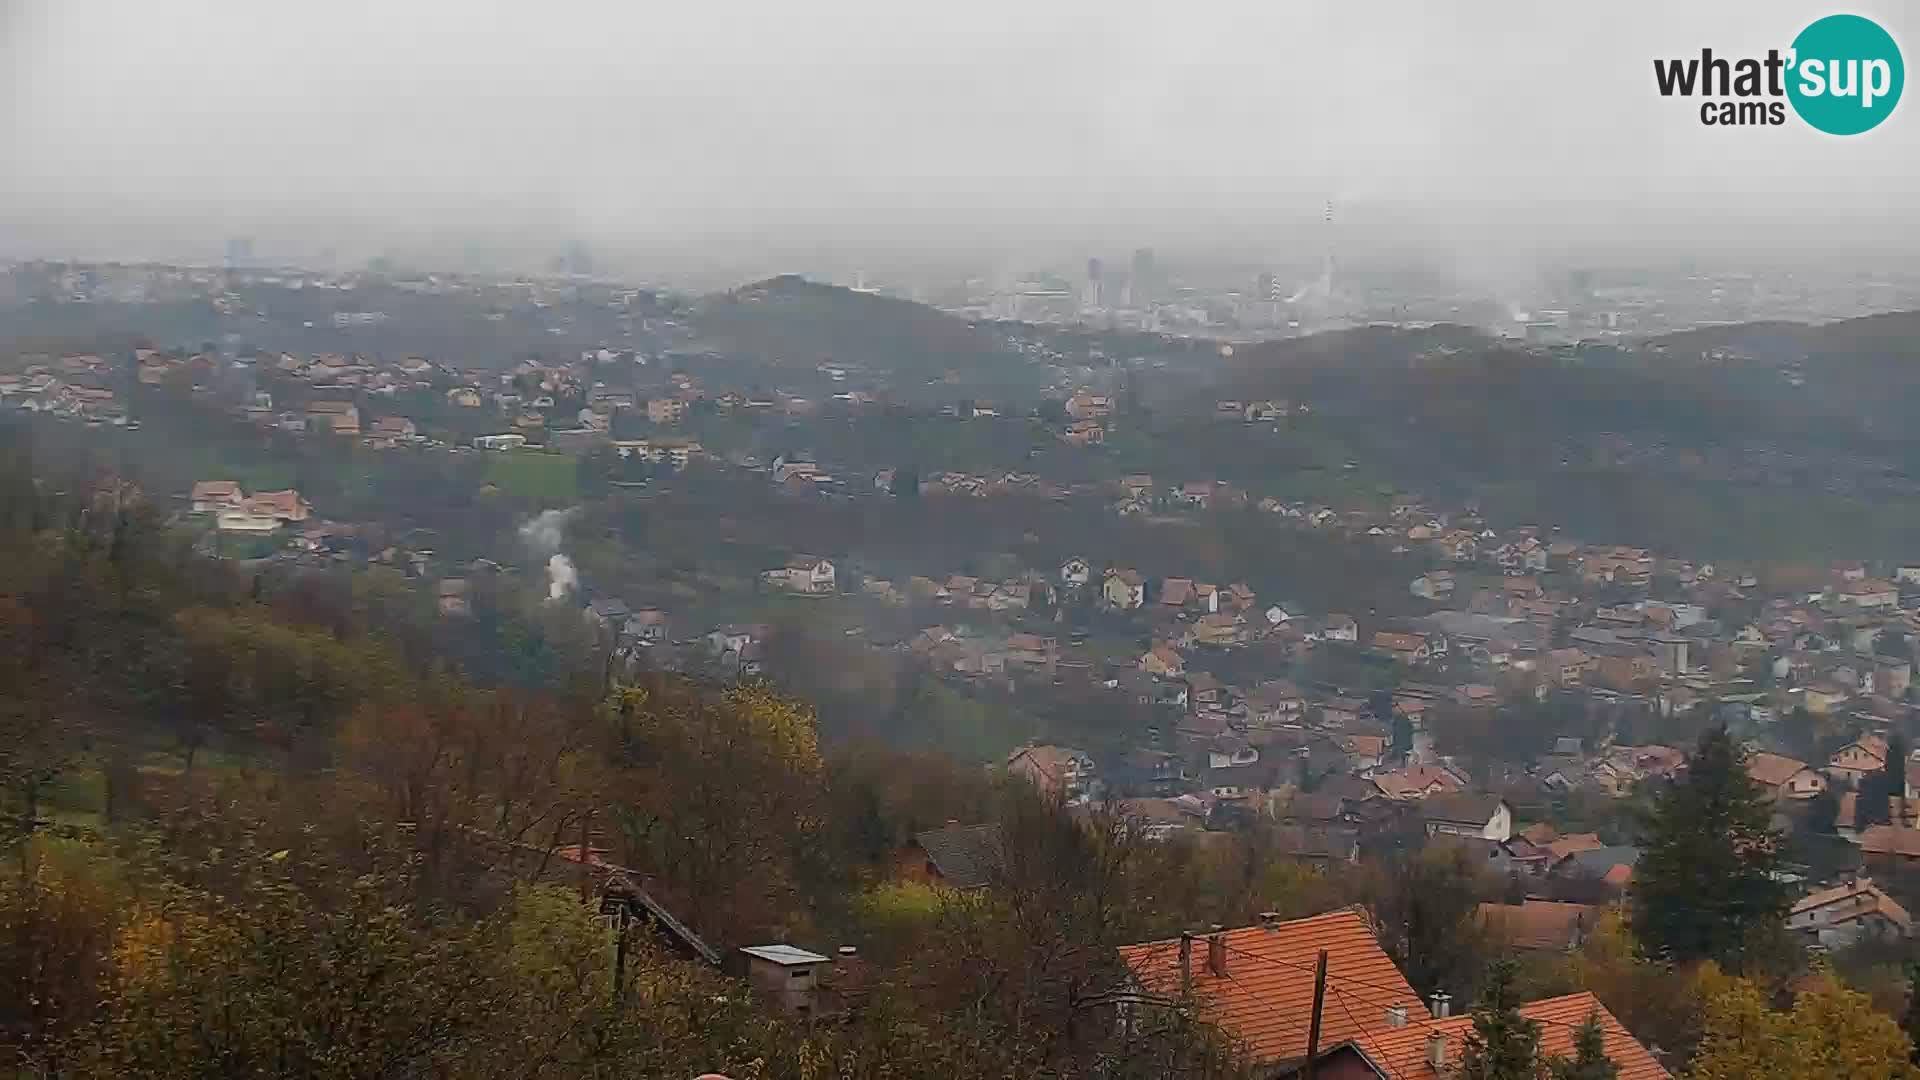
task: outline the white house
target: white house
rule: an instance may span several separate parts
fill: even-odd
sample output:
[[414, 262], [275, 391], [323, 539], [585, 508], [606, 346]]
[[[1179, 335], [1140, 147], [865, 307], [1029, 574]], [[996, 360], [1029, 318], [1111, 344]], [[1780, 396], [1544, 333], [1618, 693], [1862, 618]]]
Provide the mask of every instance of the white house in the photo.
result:
[[1912, 927], [1909, 913], [1868, 878], [1858, 878], [1812, 893], [1795, 903], [1789, 913], [1788, 930], [1811, 937], [1814, 943], [1831, 948], [1849, 945], [1865, 940], [1894, 942], [1909, 936]]
[[828, 559], [807, 555], [797, 555], [789, 558], [783, 567], [767, 571], [763, 575], [767, 582], [792, 592], [807, 595], [825, 595], [833, 593], [836, 588], [836, 575], [834, 566]]
[[1461, 792], [1433, 794], [1420, 804], [1428, 836], [1441, 835], [1467, 836], [1503, 842], [1510, 840], [1512, 833], [1511, 808], [1496, 795]]

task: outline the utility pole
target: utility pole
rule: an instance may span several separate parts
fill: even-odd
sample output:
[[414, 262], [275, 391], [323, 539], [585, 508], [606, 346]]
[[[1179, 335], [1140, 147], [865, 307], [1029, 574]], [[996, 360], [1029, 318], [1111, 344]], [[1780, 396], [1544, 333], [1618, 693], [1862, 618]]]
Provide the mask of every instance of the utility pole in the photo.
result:
[[1321, 950], [1318, 954], [1306, 1057], [1301, 1073], [1302, 1080], [1314, 1080], [1315, 1064], [1321, 1032], [1328, 960], [1328, 950]]

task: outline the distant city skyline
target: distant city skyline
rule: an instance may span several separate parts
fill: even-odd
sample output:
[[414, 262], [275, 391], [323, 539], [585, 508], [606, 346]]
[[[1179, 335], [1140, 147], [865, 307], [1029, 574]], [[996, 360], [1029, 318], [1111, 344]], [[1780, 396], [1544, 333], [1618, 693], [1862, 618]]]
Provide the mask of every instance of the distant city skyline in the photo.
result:
[[[134, 5], [14, 0], [0, 11], [0, 254], [218, 258], [231, 235], [252, 236], [260, 253], [417, 256], [476, 265], [531, 265], [577, 242], [608, 266], [726, 274], [835, 259], [1028, 262], [1152, 248], [1166, 258], [1292, 256], [1333, 201], [1345, 250], [1446, 253], [1477, 262], [1531, 263], [1543, 257], [1901, 251], [1920, 239], [1920, 218], [1907, 196], [1920, 178], [1911, 106], [1869, 136], [1841, 141], [1799, 128], [1710, 132], [1653, 87], [1654, 57], [1781, 44], [1810, 14], [1788, 3], [1556, 8], [1505, 0], [1459, 9], [1412, 4], [1192, 8], [1168, 23], [1129, 3], [910, 11], [866, 0], [810, 8], [674, 9], [585, 4], [546, 11], [499, 3]], [[1898, 8], [1879, 16], [1903, 40], [1915, 17]]]

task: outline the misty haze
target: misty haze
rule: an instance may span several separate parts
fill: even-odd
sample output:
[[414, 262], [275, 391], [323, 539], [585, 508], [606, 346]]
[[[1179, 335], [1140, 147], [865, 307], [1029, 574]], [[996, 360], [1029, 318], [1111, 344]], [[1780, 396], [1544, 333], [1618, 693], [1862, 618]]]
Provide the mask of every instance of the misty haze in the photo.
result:
[[19, 1076], [590, 1077], [1629, 1080], [1920, 1076], [1920, 434], [1920, 168], [1901, 52], [1913, 15], [1788, 5], [1224, 4], [732, 5], [0, 0], [0, 1052]]

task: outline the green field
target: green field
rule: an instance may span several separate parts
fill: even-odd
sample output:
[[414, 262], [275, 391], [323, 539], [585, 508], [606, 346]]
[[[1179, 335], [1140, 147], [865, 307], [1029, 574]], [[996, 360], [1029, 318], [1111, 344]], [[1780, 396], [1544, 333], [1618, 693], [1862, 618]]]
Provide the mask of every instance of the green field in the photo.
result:
[[515, 451], [490, 455], [485, 479], [503, 494], [512, 497], [552, 501], [569, 502], [577, 498], [577, 460], [569, 455], [535, 451]]

